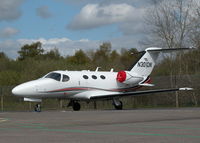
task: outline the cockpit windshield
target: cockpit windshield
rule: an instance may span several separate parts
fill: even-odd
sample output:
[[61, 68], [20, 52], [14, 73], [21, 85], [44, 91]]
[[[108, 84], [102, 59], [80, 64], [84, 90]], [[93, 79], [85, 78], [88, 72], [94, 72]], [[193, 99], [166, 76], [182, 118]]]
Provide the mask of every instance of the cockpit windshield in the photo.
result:
[[53, 72], [51, 73], [50, 73], [43, 78], [50, 78], [55, 80], [60, 81], [61, 77], [61, 75], [62, 74]]

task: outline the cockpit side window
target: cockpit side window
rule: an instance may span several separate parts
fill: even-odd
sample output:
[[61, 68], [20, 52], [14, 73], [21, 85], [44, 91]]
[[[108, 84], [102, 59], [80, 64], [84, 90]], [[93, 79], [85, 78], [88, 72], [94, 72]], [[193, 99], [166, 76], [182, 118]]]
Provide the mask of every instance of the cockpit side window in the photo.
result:
[[60, 73], [56, 73], [52, 72], [54, 73], [50, 73], [44, 77], [46, 78], [50, 78], [55, 80], [60, 81], [61, 77], [61, 74]]
[[65, 82], [69, 81], [70, 79], [71, 78], [67, 75], [63, 75], [63, 77], [62, 81]]

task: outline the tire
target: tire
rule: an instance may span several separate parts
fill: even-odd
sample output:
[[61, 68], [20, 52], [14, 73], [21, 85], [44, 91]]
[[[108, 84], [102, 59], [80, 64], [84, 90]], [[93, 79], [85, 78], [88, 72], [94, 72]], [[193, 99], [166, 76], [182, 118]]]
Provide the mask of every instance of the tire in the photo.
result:
[[74, 102], [73, 105], [73, 110], [75, 111], [79, 111], [81, 107], [79, 103], [78, 102]]

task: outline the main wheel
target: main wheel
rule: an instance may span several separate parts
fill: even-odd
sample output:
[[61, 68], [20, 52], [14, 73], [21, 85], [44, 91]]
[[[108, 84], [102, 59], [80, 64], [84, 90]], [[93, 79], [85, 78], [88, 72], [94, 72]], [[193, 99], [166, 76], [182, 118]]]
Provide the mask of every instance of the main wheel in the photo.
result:
[[81, 107], [79, 103], [78, 102], [74, 102], [73, 105], [73, 110], [75, 111], [79, 111]]
[[122, 110], [123, 109], [123, 105], [122, 100], [121, 102], [120, 100], [118, 105], [114, 104], [115, 109], [118, 110]]
[[41, 112], [41, 105], [40, 104], [36, 104], [34, 108], [35, 112]]

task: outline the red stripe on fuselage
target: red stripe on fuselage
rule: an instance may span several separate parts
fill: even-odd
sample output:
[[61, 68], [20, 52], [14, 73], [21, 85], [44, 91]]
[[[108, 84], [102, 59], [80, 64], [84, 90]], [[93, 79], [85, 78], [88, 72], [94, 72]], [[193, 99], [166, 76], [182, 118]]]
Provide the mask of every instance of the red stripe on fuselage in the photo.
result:
[[68, 91], [81, 90], [88, 90], [90, 88], [63, 88], [65, 89], [61, 89], [50, 91], [48, 92], [57, 92], [64, 91]]
[[[49, 91], [47, 92], [58, 92], [73, 91], [81, 91], [82, 89], [82, 91], [86, 90], [84, 91], [89, 90], [98, 90], [109, 91], [124, 92], [133, 91], [138, 89], [142, 87], [140, 86], [135, 86], [133, 87], [127, 88], [123, 88], [119, 89], [121, 88], [115, 89], [103, 89], [99, 88], [87, 87], [82, 87], [68, 88], [60, 89]], [[151, 81], [150, 77], [147, 77], [145, 81], [142, 82], [144, 83], [150, 83]]]
[[84, 91], [89, 90], [97, 90], [110, 91], [114, 91], [123, 92], [132, 91], [137, 89], [141, 87], [140, 86], [136, 86], [134, 87], [119, 89], [109, 89], [111, 90], [107, 89], [93, 88], [87, 87], [89, 88], [83, 87], [85, 88], [68, 88], [60, 89], [49, 91], [47, 92], [60, 92], [71, 91], [75, 91], [86, 90]]

